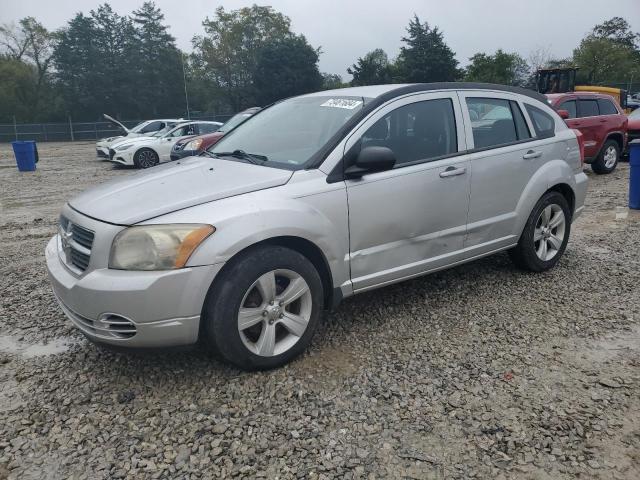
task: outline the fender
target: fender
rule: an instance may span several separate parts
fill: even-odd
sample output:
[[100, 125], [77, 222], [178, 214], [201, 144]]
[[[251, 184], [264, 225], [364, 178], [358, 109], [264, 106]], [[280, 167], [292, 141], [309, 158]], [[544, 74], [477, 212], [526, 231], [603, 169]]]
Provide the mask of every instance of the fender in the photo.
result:
[[574, 173], [568, 163], [563, 160], [556, 159], [546, 163], [531, 177], [520, 198], [516, 208], [518, 222], [516, 221], [514, 234], [519, 238], [530, 215], [535, 205], [545, 192], [554, 186], [560, 184], [567, 184], [576, 195], [576, 184]]
[[[187, 266], [211, 265], [226, 262], [239, 252], [257, 243], [276, 237], [296, 237], [306, 240], [319, 248], [328, 263], [334, 286], [344, 286], [347, 294], [350, 283], [349, 265], [345, 260], [348, 256], [348, 224], [346, 190], [334, 188], [330, 191], [307, 197], [292, 198], [285, 187], [268, 189], [219, 200], [214, 202], [193, 207], [156, 218], [142, 224], [169, 223], [211, 223], [217, 230], [200, 245], [188, 261]], [[323, 212], [323, 206], [335, 216], [331, 218]]]

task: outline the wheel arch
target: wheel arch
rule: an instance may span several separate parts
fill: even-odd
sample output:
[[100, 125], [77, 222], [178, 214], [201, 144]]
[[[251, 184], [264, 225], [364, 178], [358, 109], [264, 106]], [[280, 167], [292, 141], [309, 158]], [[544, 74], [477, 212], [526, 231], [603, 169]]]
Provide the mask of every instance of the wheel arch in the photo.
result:
[[615, 131], [617, 132], [612, 132], [608, 134], [603, 143], [601, 151], [609, 140], [613, 140], [617, 143], [619, 148], [619, 152], [622, 153], [623, 149], [624, 142], [624, 138], [623, 133]]
[[573, 189], [569, 184], [565, 183], [557, 183], [549, 188], [545, 193], [553, 191], [557, 192], [563, 195], [567, 201], [570, 207], [571, 214], [573, 215], [575, 212], [575, 193]]

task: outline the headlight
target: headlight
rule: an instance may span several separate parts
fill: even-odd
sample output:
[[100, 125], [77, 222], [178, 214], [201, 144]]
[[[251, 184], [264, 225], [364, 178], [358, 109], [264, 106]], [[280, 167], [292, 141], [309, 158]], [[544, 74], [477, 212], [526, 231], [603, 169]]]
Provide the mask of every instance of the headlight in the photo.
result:
[[188, 142], [184, 148], [184, 150], [198, 150], [201, 145], [202, 145], [203, 141], [202, 139], [196, 139], [189, 142]]
[[173, 224], [169, 225], [155, 225], [130, 227], [122, 231], [117, 235], [112, 244], [108, 268], [126, 270], [166, 270], [182, 268], [195, 250], [208, 236], [215, 232], [215, 227], [210, 225], [194, 224]]
[[132, 144], [126, 144], [128, 145], [124, 145], [115, 147], [115, 150], [118, 151], [122, 151], [130, 148], [131, 146], [132, 148]]

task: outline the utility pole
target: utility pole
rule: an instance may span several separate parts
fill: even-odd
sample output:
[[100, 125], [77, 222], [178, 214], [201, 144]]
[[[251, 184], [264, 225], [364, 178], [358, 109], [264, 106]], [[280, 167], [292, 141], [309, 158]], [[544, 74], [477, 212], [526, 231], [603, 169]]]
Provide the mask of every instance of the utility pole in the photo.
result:
[[186, 107], [187, 115], [187, 119], [191, 120], [190, 119], [190, 115], [189, 104], [187, 89], [186, 76], [186, 72], [184, 58], [184, 54], [181, 50], [180, 52], [182, 63], [183, 75], [183, 79], [185, 98]]
[[15, 139], [17, 142], [18, 138], [18, 135], [16, 119], [15, 114], [13, 117], [14, 132], [15, 134]]

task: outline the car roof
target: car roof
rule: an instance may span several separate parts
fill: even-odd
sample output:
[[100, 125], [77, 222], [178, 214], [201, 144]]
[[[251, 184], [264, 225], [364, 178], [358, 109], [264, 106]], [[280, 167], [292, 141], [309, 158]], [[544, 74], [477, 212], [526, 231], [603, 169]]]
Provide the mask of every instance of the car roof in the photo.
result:
[[304, 97], [323, 96], [352, 96], [368, 98], [385, 101], [392, 98], [412, 93], [448, 90], [482, 90], [514, 93], [527, 96], [547, 104], [546, 97], [539, 93], [532, 90], [511, 86], [487, 83], [469, 82], [436, 82], [434, 83], [402, 84], [392, 84], [352, 87], [316, 92], [302, 96]]
[[600, 98], [605, 99], [613, 99], [612, 96], [604, 93], [600, 93], [583, 91], [576, 92], [567, 92], [563, 93], [547, 94], [547, 98], [554, 101], [568, 97], [591, 98], [596, 99]]

